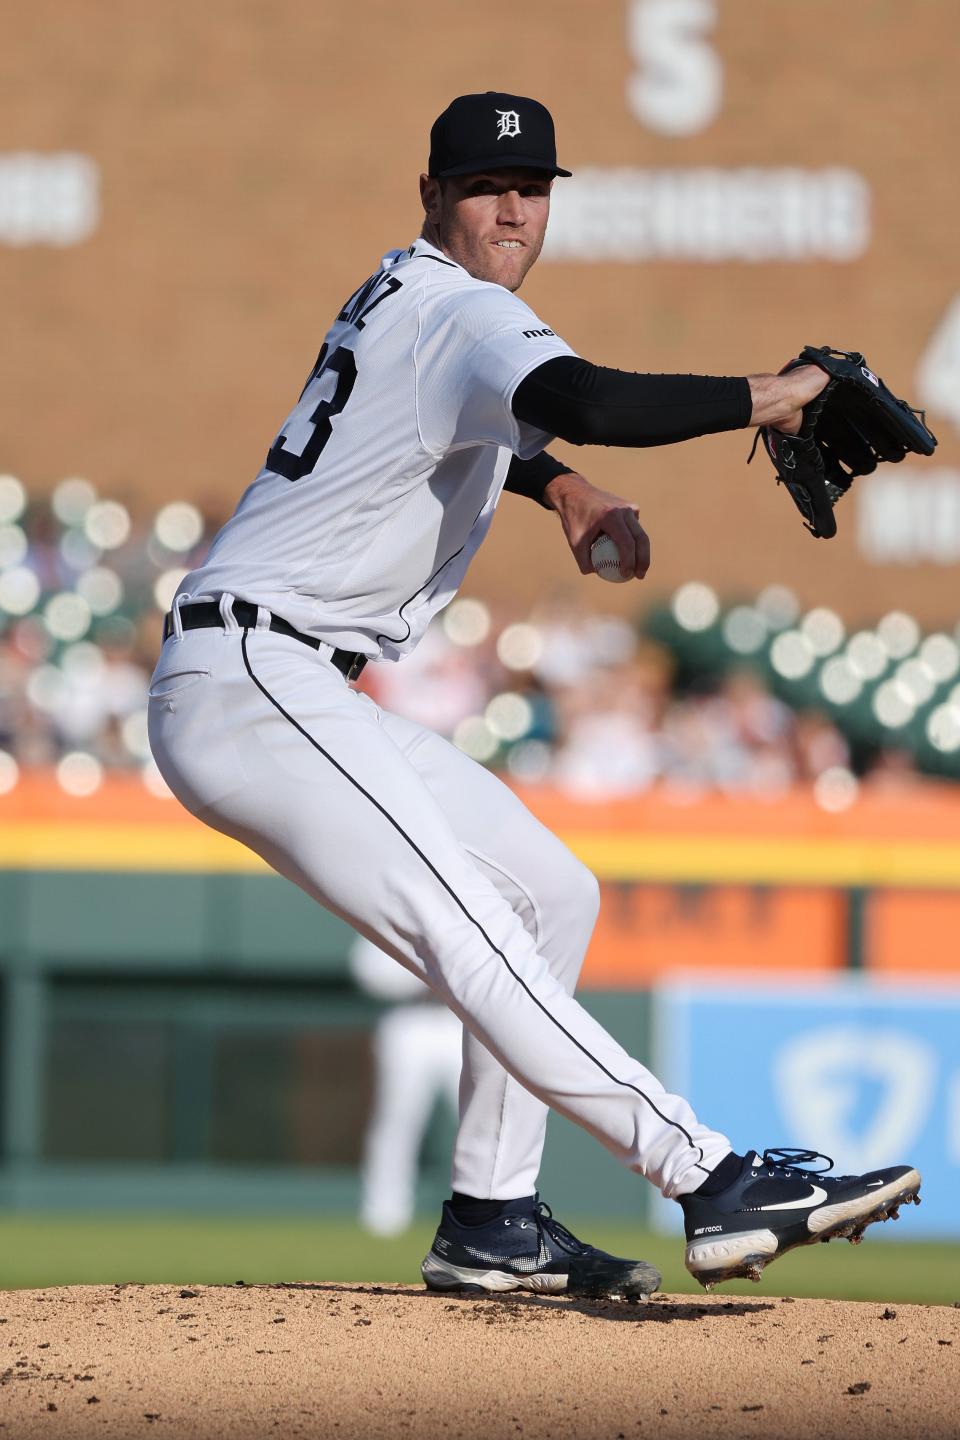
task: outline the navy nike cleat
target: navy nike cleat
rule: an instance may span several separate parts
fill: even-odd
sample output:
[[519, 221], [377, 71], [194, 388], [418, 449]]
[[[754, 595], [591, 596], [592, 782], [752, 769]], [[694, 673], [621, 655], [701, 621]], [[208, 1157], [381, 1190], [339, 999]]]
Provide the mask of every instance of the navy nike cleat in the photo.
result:
[[646, 1262], [617, 1258], [577, 1239], [569, 1230], [553, 1218], [550, 1208], [535, 1196], [518, 1203], [511, 1213], [478, 1225], [460, 1225], [446, 1201], [441, 1221], [431, 1248], [420, 1268], [428, 1290], [467, 1293], [494, 1293], [521, 1289], [542, 1293], [640, 1301], [659, 1287], [661, 1275]]
[[[810, 1150], [772, 1149], [746, 1155], [739, 1177], [718, 1194], [707, 1196], [695, 1193], [678, 1197], [685, 1216], [686, 1268], [707, 1290], [726, 1280], [744, 1277], [759, 1282], [764, 1266], [794, 1247], [841, 1237], [858, 1244], [868, 1224], [897, 1217], [901, 1203], [919, 1203], [920, 1174], [909, 1166], [892, 1167], [857, 1176], [834, 1176], [826, 1173], [834, 1163], [828, 1156]], [[822, 1169], [811, 1168], [817, 1159], [827, 1162]]]

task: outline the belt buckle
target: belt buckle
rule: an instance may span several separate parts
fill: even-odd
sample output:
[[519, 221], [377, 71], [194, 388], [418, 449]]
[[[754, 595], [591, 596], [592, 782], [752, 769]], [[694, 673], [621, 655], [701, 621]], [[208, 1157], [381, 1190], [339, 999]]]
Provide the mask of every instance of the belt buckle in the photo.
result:
[[365, 665], [366, 657], [359, 653], [355, 653], [354, 657], [346, 673], [346, 678], [348, 682], [353, 682], [358, 678]]

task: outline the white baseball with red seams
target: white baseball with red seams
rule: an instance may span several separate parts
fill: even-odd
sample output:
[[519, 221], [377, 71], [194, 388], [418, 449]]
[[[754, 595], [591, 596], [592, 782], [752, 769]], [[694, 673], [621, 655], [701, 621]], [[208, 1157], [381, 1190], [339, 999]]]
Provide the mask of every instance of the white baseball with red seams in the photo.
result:
[[602, 579], [611, 583], [625, 583], [632, 577], [623, 575], [621, 571], [619, 554], [615, 543], [609, 535], [601, 534], [593, 541], [590, 551], [591, 562], [595, 573]]
[[[621, 1160], [673, 1198], [694, 1191], [731, 1148], [603, 1029], [572, 996], [599, 906], [594, 877], [500, 780], [440, 737], [384, 710], [348, 685], [330, 658], [335, 647], [392, 660], [413, 649], [432, 615], [451, 600], [489, 526], [512, 455], [535, 456], [552, 438], [521, 423], [512, 414], [511, 399], [521, 379], [544, 360], [572, 352], [523, 302], [500, 286], [479, 280], [421, 239], [406, 251], [393, 252], [339, 313], [298, 403], [271, 448], [267, 463], [213, 543], [208, 560], [183, 580], [151, 687], [149, 735], [156, 762], [174, 794], [205, 823], [239, 840], [430, 985], [465, 1023], [460, 1119], [452, 1166], [453, 1189], [477, 1198], [508, 1199], [535, 1191], [549, 1105], [585, 1127]], [[187, 606], [212, 599], [220, 605], [216, 628], [183, 628]], [[319, 649], [268, 628], [272, 614], [318, 641]], [[256, 607], [256, 622], [241, 626], [233, 608], [238, 600]]]

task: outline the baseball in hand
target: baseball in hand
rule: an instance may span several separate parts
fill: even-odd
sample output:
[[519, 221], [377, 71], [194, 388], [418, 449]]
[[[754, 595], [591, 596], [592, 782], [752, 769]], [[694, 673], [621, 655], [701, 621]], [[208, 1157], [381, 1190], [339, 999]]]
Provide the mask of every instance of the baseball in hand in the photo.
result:
[[611, 583], [624, 583], [632, 577], [621, 574], [619, 556], [615, 542], [607, 534], [600, 534], [591, 545], [590, 556], [594, 572], [602, 579]]

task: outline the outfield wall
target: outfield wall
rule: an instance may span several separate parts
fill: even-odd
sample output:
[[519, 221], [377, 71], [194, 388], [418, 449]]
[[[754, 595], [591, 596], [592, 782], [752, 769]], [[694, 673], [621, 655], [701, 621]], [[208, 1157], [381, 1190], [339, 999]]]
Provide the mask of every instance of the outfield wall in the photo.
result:
[[[808, 603], [830, 604], [852, 620], [881, 613], [893, 598], [933, 625], [956, 621], [944, 569], [960, 560], [960, 305], [956, 272], [957, 190], [952, 181], [960, 97], [955, 78], [960, 16], [954, 0], [924, 0], [922, 5], [811, 0], [790, 7], [757, 0], [491, 0], [481, 8], [448, 2], [425, 14], [375, 0], [305, 6], [297, 0], [165, 0], [103, 0], [95, 7], [39, 0], [5, 7], [0, 104], [0, 282], [5, 332], [0, 379], [9, 414], [0, 462], [39, 494], [75, 473], [125, 501], [188, 498], [221, 515], [253, 478], [313, 362], [328, 323], [389, 247], [409, 245], [422, 220], [417, 190], [431, 122], [456, 93], [492, 89], [532, 92], [555, 111], [560, 159], [575, 175], [558, 183], [548, 245], [522, 293], [546, 324], [592, 361], [639, 370], [741, 374], [778, 368], [805, 343], [859, 347], [896, 392], [925, 407], [941, 445], [934, 460], [883, 470], [855, 485], [828, 557], [815, 547], [761, 459], [745, 470], [750, 437], [741, 432], [655, 452], [559, 449], [605, 488], [636, 498], [655, 553], [651, 582], [666, 592], [695, 575], [726, 594], [786, 582]], [[518, 608], [574, 574], [557, 526], [535, 506], [510, 498], [471, 574], [480, 594]], [[627, 585], [605, 598], [625, 611], [636, 603]]]
[[[16, 1206], [129, 1205], [165, 1208], [352, 1209], [373, 1083], [373, 1032], [384, 1007], [356, 990], [347, 967], [352, 932], [238, 846], [121, 776], [84, 801], [66, 796], [42, 776], [30, 777], [4, 800], [0, 828], [0, 973], [3, 983], [3, 1044], [1, 1204]], [[803, 793], [776, 803], [714, 797], [683, 807], [655, 795], [606, 805], [577, 804], [553, 792], [529, 791], [523, 797], [602, 878], [603, 914], [584, 969], [583, 1002], [636, 1054], [658, 1066], [705, 1109], [715, 1103], [736, 1144], [826, 1144], [801, 1126], [787, 1103], [762, 1115], [779, 1133], [757, 1136], [748, 1127], [754, 1096], [774, 1094], [778, 1059], [765, 1040], [777, 1025], [741, 1026], [758, 1058], [755, 1081], [731, 1090], [727, 1049], [739, 1045], [736, 1005], [722, 1025], [698, 1022], [713, 1039], [707, 1072], [679, 1064], [694, 1042], [664, 1042], [678, 1031], [674, 1004], [669, 1025], [651, 1019], [650, 995], [673, 994], [684, 973], [696, 970], [694, 992], [739, 994], [745, 1012], [772, 981], [789, 1009], [798, 987], [830, 1008], [830, 993], [888, 1006], [884, 1023], [858, 1030], [846, 1071], [828, 1046], [814, 1080], [821, 1116], [837, 1111], [831, 1135], [852, 1164], [864, 1130], [906, 1145], [913, 1139], [948, 1167], [960, 1164], [960, 1085], [947, 1036], [957, 1031], [956, 1012], [933, 1001], [913, 1019], [931, 1034], [923, 1056], [908, 1036], [888, 1068], [881, 1037], [902, 1021], [896, 995], [940, 985], [946, 997], [960, 995], [957, 917], [960, 900], [960, 813], [952, 790], [931, 787], [897, 801], [868, 794], [842, 815], [827, 816]], [[573, 1209], [627, 1215], [639, 1205], [636, 1183], [571, 1124], [552, 1123], [543, 1185], [562, 1183]], [[422, 1194], [432, 1200], [444, 1187], [452, 1116], [439, 1112], [425, 1144]], [[930, 1211], [939, 1234], [951, 1229], [948, 1215]]]

